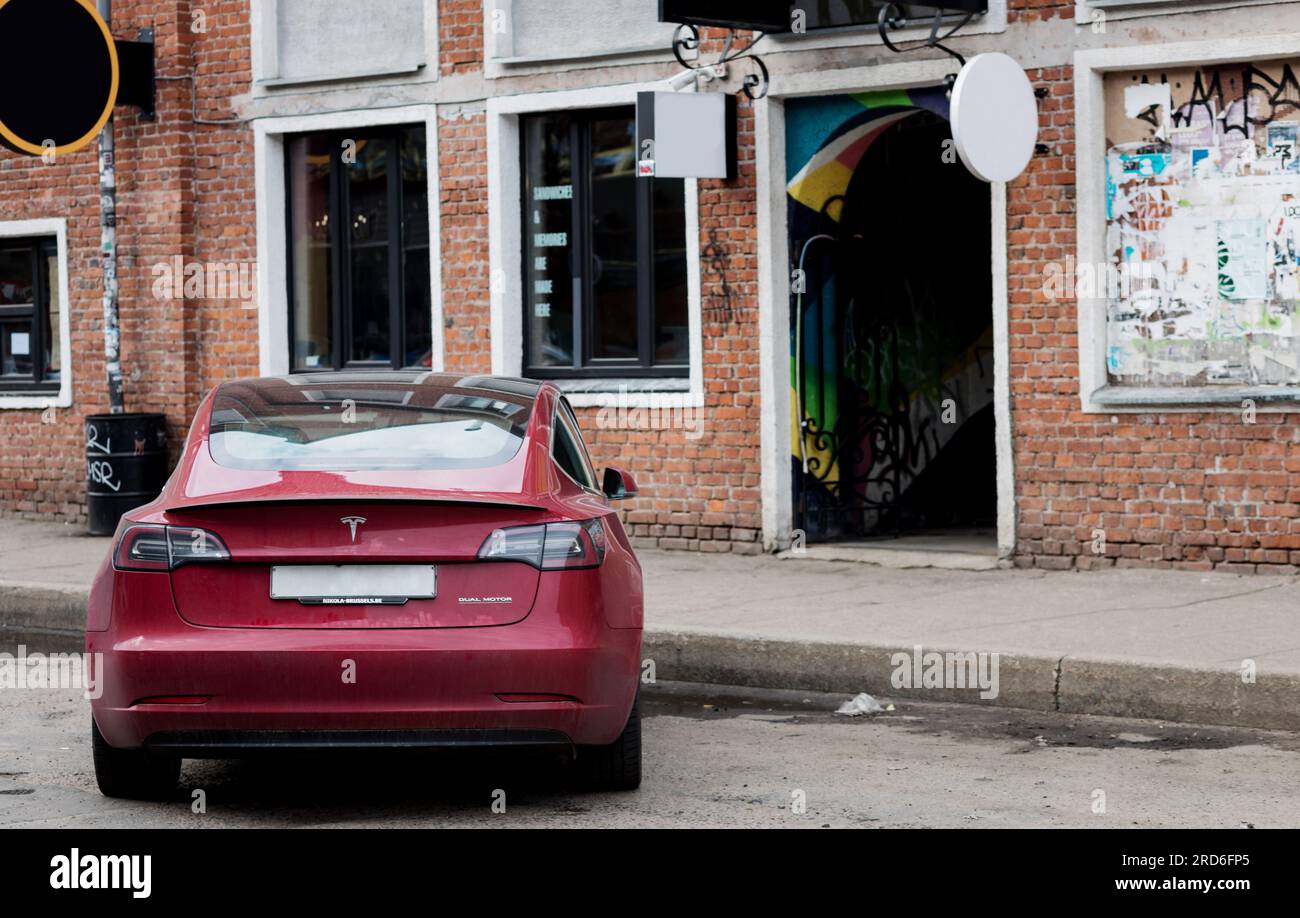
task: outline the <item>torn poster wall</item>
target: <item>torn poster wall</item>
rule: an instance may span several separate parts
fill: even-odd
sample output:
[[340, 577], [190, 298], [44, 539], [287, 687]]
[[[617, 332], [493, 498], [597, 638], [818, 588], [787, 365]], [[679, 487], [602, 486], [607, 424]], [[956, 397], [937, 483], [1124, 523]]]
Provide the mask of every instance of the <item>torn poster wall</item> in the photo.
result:
[[1297, 250], [1300, 246], [1300, 164], [1297, 137], [1300, 126], [1300, 85], [1295, 78], [1300, 60], [1108, 74], [1105, 79], [1107, 248], [1111, 262], [1106, 267], [1108, 381], [1119, 386], [1300, 385], [1300, 331], [1293, 319], [1298, 307]]

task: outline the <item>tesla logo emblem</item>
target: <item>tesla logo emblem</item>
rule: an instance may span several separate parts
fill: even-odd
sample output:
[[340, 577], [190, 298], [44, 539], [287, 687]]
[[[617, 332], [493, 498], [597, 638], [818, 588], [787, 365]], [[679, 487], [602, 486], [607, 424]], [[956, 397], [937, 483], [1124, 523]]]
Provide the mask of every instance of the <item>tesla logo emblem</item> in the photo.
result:
[[357, 534], [358, 526], [366, 522], [365, 517], [353, 516], [341, 518], [340, 522], [350, 526], [351, 539], [354, 544], [357, 539]]

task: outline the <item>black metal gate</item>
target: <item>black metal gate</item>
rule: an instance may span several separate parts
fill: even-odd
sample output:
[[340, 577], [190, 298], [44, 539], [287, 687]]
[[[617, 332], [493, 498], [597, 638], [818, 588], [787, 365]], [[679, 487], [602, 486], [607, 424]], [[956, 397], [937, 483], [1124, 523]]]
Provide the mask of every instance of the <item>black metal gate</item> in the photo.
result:
[[[933, 431], [933, 410], [918, 418], [913, 410], [915, 399], [929, 399], [943, 387], [940, 378], [918, 380], [904, 371], [905, 356], [902, 350], [906, 331], [922, 332], [925, 317], [910, 301], [873, 302], [852, 296], [842, 308], [818, 298], [808, 317], [808, 324], [826, 333], [816, 336], [817, 366], [835, 368], [832, 381], [825, 380], [810, 393], [816, 404], [801, 399], [804, 441], [795, 525], [814, 539], [902, 532], [905, 522], [900, 499], [916, 474], [932, 460], [940, 447]], [[862, 257], [862, 240], [826, 240], [832, 262], [855, 261]], [[834, 418], [828, 429], [821, 429], [817, 418]]]

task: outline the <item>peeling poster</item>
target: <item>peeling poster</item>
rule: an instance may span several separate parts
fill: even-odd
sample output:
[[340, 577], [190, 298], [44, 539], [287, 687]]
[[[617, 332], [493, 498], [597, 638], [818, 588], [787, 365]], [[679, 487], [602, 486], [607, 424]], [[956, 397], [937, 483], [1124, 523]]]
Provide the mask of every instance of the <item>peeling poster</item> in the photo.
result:
[[1300, 306], [1300, 140], [1300, 59], [1113, 72], [1105, 75], [1106, 194], [1106, 264], [1086, 267], [1098, 278], [1105, 276], [1107, 383], [1119, 386], [1160, 387], [1227, 385], [1300, 385], [1300, 328], [1294, 318]]
[[1268, 296], [1268, 255], [1265, 222], [1261, 219], [1233, 219], [1216, 221], [1217, 238], [1218, 290], [1220, 297], [1236, 300], [1262, 299]]

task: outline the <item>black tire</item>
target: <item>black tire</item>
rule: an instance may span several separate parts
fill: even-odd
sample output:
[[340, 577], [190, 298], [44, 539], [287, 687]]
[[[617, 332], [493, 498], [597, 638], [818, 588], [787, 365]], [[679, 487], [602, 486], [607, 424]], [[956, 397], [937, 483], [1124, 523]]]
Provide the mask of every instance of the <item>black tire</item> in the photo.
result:
[[595, 790], [624, 791], [637, 789], [641, 782], [642, 747], [641, 738], [641, 722], [638, 693], [631, 709], [627, 723], [618, 739], [610, 745], [578, 747], [577, 763], [579, 779], [584, 789]]
[[155, 754], [143, 749], [118, 749], [107, 744], [92, 717], [92, 751], [97, 782], [102, 795], [115, 798], [154, 800], [166, 798], [175, 791], [181, 764], [180, 757]]

